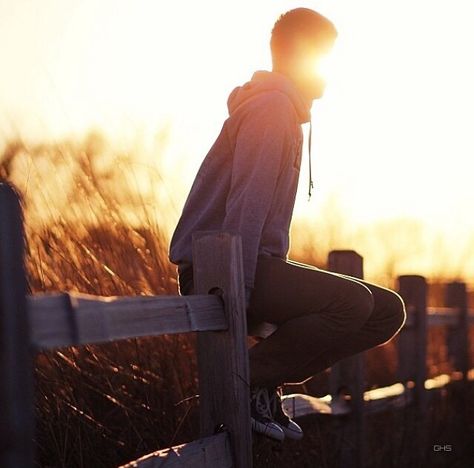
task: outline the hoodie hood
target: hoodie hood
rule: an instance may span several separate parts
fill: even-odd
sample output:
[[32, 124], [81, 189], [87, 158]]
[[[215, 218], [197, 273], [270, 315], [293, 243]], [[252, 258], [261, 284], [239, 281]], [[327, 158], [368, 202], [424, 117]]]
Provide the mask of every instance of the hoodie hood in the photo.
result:
[[236, 87], [229, 95], [227, 103], [229, 115], [233, 113], [235, 109], [250, 98], [258, 94], [266, 91], [277, 90], [282, 92], [288, 96], [293, 104], [297, 113], [300, 123], [305, 123], [311, 120], [310, 112], [311, 104], [304, 100], [294, 84], [287, 76], [278, 72], [259, 70], [254, 73], [250, 81], [241, 86]]
[[309, 194], [308, 202], [311, 197], [311, 189], [314, 187], [312, 178], [311, 165], [311, 139], [312, 133], [311, 110], [311, 102], [306, 101], [296, 87], [292, 80], [285, 75], [274, 71], [259, 70], [254, 73], [250, 81], [246, 82], [243, 86], [238, 86], [230, 93], [227, 103], [229, 114], [230, 115], [241, 105], [256, 95], [266, 91], [277, 90], [282, 92], [289, 97], [295, 108], [300, 124], [310, 122], [308, 145], [309, 181], [308, 196]]

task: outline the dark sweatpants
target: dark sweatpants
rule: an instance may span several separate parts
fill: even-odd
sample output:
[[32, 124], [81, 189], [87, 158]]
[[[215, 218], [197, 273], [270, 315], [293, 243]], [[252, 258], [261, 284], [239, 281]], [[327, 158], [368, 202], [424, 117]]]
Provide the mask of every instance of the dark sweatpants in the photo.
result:
[[[396, 292], [353, 277], [323, 270], [313, 266], [281, 258], [259, 255], [257, 265], [255, 281], [247, 314], [248, 321], [264, 321], [278, 324], [278, 330], [249, 349], [250, 381], [251, 386], [277, 386], [287, 383], [301, 383], [344, 358], [387, 342], [401, 329], [407, 317], [403, 300]], [[194, 293], [191, 268], [179, 275], [180, 293], [184, 295]]]

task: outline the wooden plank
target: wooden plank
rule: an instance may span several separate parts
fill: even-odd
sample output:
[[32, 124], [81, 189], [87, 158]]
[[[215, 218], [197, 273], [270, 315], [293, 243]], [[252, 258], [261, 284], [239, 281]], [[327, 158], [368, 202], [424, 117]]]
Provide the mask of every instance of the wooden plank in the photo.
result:
[[230, 434], [232, 451], [235, 468], [252, 468], [252, 439], [250, 418], [249, 367], [247, 343], [247, 323], [245, 309], [245, 298], [241, 240], [240, 235], [215, 231], [201, 231], [193, 234], [193, 271], [195, 283], [195, 292], [201, 294], [217, 294], [222, 298], [229, 330], [217, 332], [200, 332], [197, 336], [200, 404], [200, 425], [201, 437], [213, 434], [222, 423]]
[[[351, 406], [347, 400], [338, 399], [333, 400], [330, 395], [320, 398], [318, 398], [303, 394], [288, 394], [282, 399], [285, 410], [291, 418], [296, 418], [318, 414], [322, 414], [335, 417], [348, 414], [352, 412]], [[413, 399], [411, 389], [404, 389], [403, 385], [399, 384], [364, 392], [364, 412], [367, 414], [386, 410], [392, 408], [400, 408], [412, 403]]]
[[[330, 388], [332, 401], [340, 406], [345, 407], [345, 392], [350, 396], [350, 407], [352, 414], [345, 428], [349, 442], [342, 447], [340, 465], [346, 467], [363, 467], [366, 451], [365, 431], [366, 423], [364, 415], [364, 404], [365, 362], [365, 352], [361, 352], [342, 360], [332, 367], [330, 373]], [[340, 273], [356, 278], [363, 279], [363, 259], [358, 253], [352, 250], [337, 250], [329, 252], [328, 263], [328, 269], [333, 272]]]
[[398, 408], [403, 408], [412, 404], [413, 402], [413, 389], [405, 387], [400, 384], [395, 384], [389, 387], [371, 390], [374, 391], [381, 391], [385, 394], [382, 396], [370, 394], [371, 391], [366, 392], [365, 398], [367, 399], [365, 409], [367, 414], [372, 414]]
[[399, 277], [399, 292], [405, 303], [411, 307], [406, 312], [413, 315], [414, 326], [408, 329], [402, 328], [398, 337], [398, 357], [399, 365], [397, 370], [398, 380], [405, 385], [410, 381], [414, 381], [415, 385], [414, 392], [414, 402], [416, 410], [416, 428], [414, 433], [416, 448], [416, 466], [423, 466], [427, 442], [426, 413], [428, 402], [428, 396], [425, 387], [425, 382], [427, 374], [426, 364], [427, 344], [427, 283], [424, 277], [417, 275], [405, 275]]
[[329, 398], [319, 398], [304, 394], [287, 394], [282, 397], [282, 406], [287, 414], [293, 419], [316, 414], [323, 414], [332, 415], [336, 413], [331, 406], [330, 401], [330, 395], [327, 395]]
[[60, 294], [40, 294], [27, 297], [33, 344], [40, 349], [104, 342], [142, 336], [155, 336], [167, 334], [206, 330], [220, 330], [228, 327], [221, 302], [218, 297], [207, 295], [179, 296], [148, 296], [126, 297], [114, 296], [110, 297], [96, 296], [73, 292]]
[[[427, 316], [426, 318], [428, 326], [457, 326], [460, 318], [460, 311], [459, 307], [427, 307]], [[410, 306], [410, 310], [407, 309], [407, 319], [403, 328], [413, 327], [415, 324], [415, 315], [410, 312], [414, 312], [414, 308]], [[466, 308], [466, 320], [468, 325], [474, 323], [474, 311], [472, 310], [468, 311]]]
[[[282, 405], [289, 416], [293, 418], [298, 418], [317, 414], [321, 414], [335, 417], [348, 414], [352, 412], [349, 402], [340, 398], [334, 399], [329, 395], [319, 398], [304, 394], [287, 394], [282, 399]], [[413, 394], [412, 389], [405, 387], [399, 383], [390, 386], [366, 391], [364, 393], [364, 413], [368, 414], [387, 410], [391, 408], [401, 408], [413, 403]]]
[[[428, 326], [432, 326], [455, 325], [458, 323], [458, 309], [450, 307], [426, 307], [427, 314], [426, 318]], [[416, 308], [412, 305], [406, 305], [407, 314], [407, 318], [403, 328], [411, 328], [415, 327], [416, 323]]]
[[469, 365], [469, 333], [468, 310], [467, 306], [468, 300], [466, 285], [464, 282], [452, 282], [447, 285], [445, 296], [445, 304], [449, 307], [455, 308], [457, 321], [455, 323], [448, 326], [446, 340], [448, 350], [448, 354], [453, 364], [454, 370], [459, 370], [463, 376], [463, 384], [467, 385], [467, 380]]
[[[315, 397], [308, 395], [295, 393], [282, 396], [282, 404], [288, 415], [292, 418], [297, 418], [319, 414], [331, 416], [337, 416], [347, 414], [351, 412], [351, 408], [347, 401], [338, 400], [334, 401], [330, 395], [326, 395], [322, 397]], [[369, 414], [390, 410], [388, 409], [402, 408], [412, 404], [415, 400], [414, 396], [415, 392], [413, 386], [405, 386], [401, 383], [396, 383], [389, 386], [372, 389], [364, 392], [364, 411]], [[462, 378], [457, 371], [451, 375], [447, 374], [441, 374], [425, 380], [424, 385], [427, 395], [428, 403], [433, 396], [447, 386], [457, 384]], [[471, 376], [468, 375], [468, 380], [474, 380], [474, 369], [470, 369]]]
[[0, 466], [6, 468], [33, 468], [34, 458], [33, 436], [34, 430], [33, 391], [33, 364], [29, 346], [29, 330], [26, 301], [26, 280], [24, 264], [24, 231], [19, 194], [14, 187], [0, 182], [0, 370], [1, 374], [0, 383]]
[[433, 308], [428, 307], [427, 310], [427, 326], [452, 326], [456, 327], [459, 322], [459, 308], [455, 307]]
[[417, 402], [420, 408], [424, 406], [425, 400], [424, 384], [427, 375], [426, 368], [427, 324], [427, 284], [424, 277], [417, 275], [404, 275], [399, 277], [399, 292], [407, 306], [407, 314], [411, 315], [410, 319], [415, 325], [411, 328], [405, 329], [405, 327], [400, 331], [398, 339], [398, 355], [399, 365], [397, 371], [398, 380], [404, 384], [409, 381], [414, 381], [417, 388], [416, 394]]
[[120, 468], [159, 468], [163, 467], [170, 468], [233, 468], [230, 446], [229, 433], [223, 432], [215, 435], [184, 444], [179, 445], [151, 453], [136, 460], [121, 466]]

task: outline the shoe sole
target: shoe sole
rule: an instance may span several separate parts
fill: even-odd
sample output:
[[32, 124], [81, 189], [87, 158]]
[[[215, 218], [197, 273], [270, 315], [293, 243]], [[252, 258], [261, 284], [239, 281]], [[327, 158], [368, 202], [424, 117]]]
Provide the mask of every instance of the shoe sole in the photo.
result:
[[251, 417], [251, 422], [252, 430], [269, 438], [273, 440], [282, 441], [285, 439], [285, 434], [284, 430], [281, 426], [276, 423], [263, 423], [258, 421]]
[[291, 420], [290, 421], [289, 425], [285, 425], [281, 422], [275, 421], [278, 426], [282, 429], [284, 433], [286, 438], [289, 438], [295, 440], [300, 440], [303, 438], [304, 434], [301, 428], [298, 424]]
[[285, 438], [288, 438], [294, 440], [300, 440], [303, 438], [304, 434], [303, 432], [294, 431], [285, 427], [280, 425], [285, 435]]

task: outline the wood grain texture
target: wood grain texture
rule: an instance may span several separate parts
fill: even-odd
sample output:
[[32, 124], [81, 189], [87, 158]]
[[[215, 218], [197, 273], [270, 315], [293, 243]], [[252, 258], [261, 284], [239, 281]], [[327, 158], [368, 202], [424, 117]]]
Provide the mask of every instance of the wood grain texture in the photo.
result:
[[[464, 326], [463, 322], [465, 319], [467, 327], [474, 324], [474, 310], [469, 310], [454, 306], [446, 307], [427, 307], [427, 316], [426, 318], [428, 326], [442, 326], [444, 325], [457, 328]], [[415, 321], [414, 306], [407, 306], [407, 319], [403, 328], [407, 329], [415, 326]]]
[[0, 370], [1, 374], [0, 385], [0, 464], [2, 468], [32, 467], [34, 458], [33, 434], [34, 430], [33, 391], [33, 364], [29, 345], [30, 339], [26, 300], [26, 280], [24, 264], [24, 233], [20, 197], [14, 186], [0, 182]]
[[219, 332], [200, 332], [197, 337], [199, 377], [200, 409], [200, 425], [201, 437], [211, 435], [222, 423], [229, 432], [235, 468], [252, 468], [252, 439], [250, 419], [249, 366], [247, 343], [247, 323], [245, 309], [244, 282], [241, 239], [238, 234], [213, 231], [201, 231], [193, 234], [193, 263], [196, 294], [216, 293], [221, 296], [229, 329]]
[[228, 433], [224, 432], [215, 435], [184, 444], [157, 451], [121, 466], [120, 468], [192, 468], [232, 468], [235, 466], [232, 462], [229, 437]]
[[407, 307], [407, 314], [413, 324], [411, 327], [403, 327], [398, 336], [398, 357], [399, 363], [397, 373], [397, 377], [400, 382], [405, 383], [410, 380], [414, 381], [417, 388], [416, 394], [417, 401], [422, 407], [425, 402], [425, 393], [423, 384], [427, 377], [426, 364], [427, 326], [427, 283], [424, 277], [417, 275], [404, 275], [399, 277], [399, 291]]
[[[366, 424], [364, 412], [365, 356], [365, 352], [361, 352], [340, 361], [331, 368], [329, 379], [332, 400], [339, 402], [343, 399], [345, 393], [350, 395], [351, 416], [345, 428], [350, 444], [345, 446], [341, 452], [340, 465], [349, 468], [358, 468], [363, 466], [366, 449], [364, 433]], [[336, 250], [330, 252], [328, 258], [328, 270], [333, 272], [351, 276], [351, 277], [363, 279], [363, 259], [358, 253], [352, 250]]]
[[447, 285], [445, 296], [445, 303], [447, 307], [452, 307], [455, 311], [456, 322], [451, 324], [447, 328], [447, 334], [446, 339], [449, 357], [452, 361], [454, 368], [462, 372], [464, 385], [467, 385], [469, 365], [469, 333], [468, 302], [468, 297], [465, 282], [452, 282]]
[[[284, 408], [288, 415], [293, 418], [299, 418], [313, 414], [325, 414], [333, 416], [345, 415], [352, 412], [351, 407], [347, 400], [338, 399], [334, 400], [328, 395], [318, 398], [303, 394], [288, 394], [283, 397], [282, 402]], [[364, 396], [365, 404], [364, 409], [366, 413], [372, 413], [381, 411], [385, 411], [391, 408], [397, 408], [406, 406], [412, 402], [412, 389], [405, 388], [400, 384], [395, 384], [391, 386], [365, 391]]]
[[150, 336], [206, 330], [221, 330], [227, 327], [221, 301], [217, 297], [208, 295], [180, 296], [171, 296], [103, 297], [71, 292], [56, 294], [39, 294], [27, 297], [33, 344], [36, 348], [41, 349], [104, 342], [143, 336]]
[[414, 325], [409, 328], [402, 328], [398, 337], [398, 355], [399, 359], [398, 378], [403, 384], [410, 380], [415, 382], [414, 393], [414, 402], [416, 413], [415, 428], [413, 432], [414, 446], [417, 447], [415, 461], [416, 466], [423, 466], [427, 441], [426, 418], [426, 409], [428, 405], [428, 396], [425, 386], [427, 371], [426, 361], [427, 355], [427, 299], [428, 287], [425, 277], [418, 275], [404, 275], [399, 277], [399, 293], [408, 307], [407, 314], [411, 314]]

